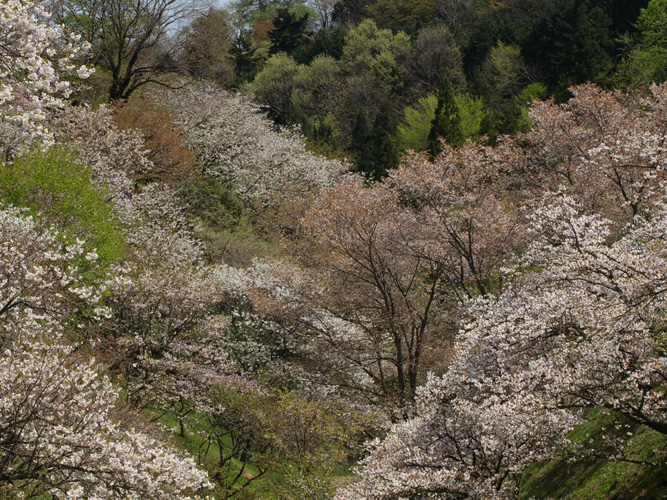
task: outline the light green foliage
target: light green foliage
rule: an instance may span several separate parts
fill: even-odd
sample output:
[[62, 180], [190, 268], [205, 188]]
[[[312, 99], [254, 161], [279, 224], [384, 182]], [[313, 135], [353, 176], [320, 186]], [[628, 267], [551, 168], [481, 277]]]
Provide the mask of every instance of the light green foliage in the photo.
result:
[[538, 82], [529, 84], [515, 97], [515, 101], [517, 102], [520, 109], [520, 115], [517, 121], [517, 130], [524, 132], [528, 132], [531, 127], [531, 123], [528, 112], [530, 103], [534, 100], [544, 100], [549, 97], [548, 88], [543, 84]]
[[500, 42], [490, 50], [477, 74], [477, 85], [488, 111], [483, 124], [484, 132], [492, 136], [508, 133], [515, 133], [518, 129], [521, 116], [521, 108], [515, 98], [525, 84], [525, 79], [522, 71], [525, 65], [519, 46], [509, 45]]
[[120, 259], [124, 249], [123, 239], [115, 224], [111, 204], [108, 200], [108, 193], [92, 185], [90, 168], [78, 162], [76, 156], [67, 149], [54, 147], [45, 152], [35, 149], [18, 158], [12, 163], [0, 164], [0, 195], [8, 202], [18, 206], [28, 207], [35, 214], [39, 213], [45, 216], [71, 237], [85, 240], [91, 249], [96, 248], [101, 263], [106, 264]]
[[409, 58], [411, 45], [409, 36], [401, 31], [395, 35], [388, 29], [379, 29], [372, 20], [365, 20], [347, 34], [342, 60], [347, 73], [354, 74], [370, 71], [376, 78], [380, 86], [386, 91], [396, 91], [401, 87], [406, 71], [405, 65]]
[[435, 116], [435, 111], [437, 104], [437, 96], [433, 93], [419, 99], [418, 104], [414, 107], [410, 107], [406, 108], [405, 113], [404, 123], [398, 126], [399, 142], [401, 150], [408, 150], [421, 151], [426, 150], [428, 134], [430, 130], [432, 121]]
[[461, 132], [464, 138], [470, 138], [475, 139], [479, 137], [481, 126], [485, 116], [484, 105], [482, 99], [477, 98], [467, 93], [455, 95], [454, 99], [459, 111]]
[[[406, 107], [404, 122], [398, 128], [400, 149], [405, 150], [424, 151], [428, 144], [428, 134], [434, 117], [437, 104], [437, 96], [433, 93], [419, 99], [418, 104], [414, 107]], [[466, 93], [455, 95], [454, 99], [459, 111], [461, 132], [464, 138], [478, 138], [485, 112], [483, 101]]]
[[266, 62], [263, 68], [257, 75], [254, 81], [245, 87], [245, 91], [253, 93], [258, 101], [268, 107], [270, 116], [280, 124], [288, 123], [292, 106], [292, 93], [296, 86], [297, 79], [304, 70], [303, 66], [295, 62], [291, 57], [284, 53], [279, 53], [270, 57]]
[[646, 8], [642, 10], [635, 26], [638, 31], [635, 38], [631, 43], [631, 49], [624, 60], [619, 64], [615, 77], [616, 82], [620, 85], [637, 87], [655, 81], [660, 82], [667, 79], [667, 0], [651, 0]]
[[478, 83], [481, 93], [490, 104], [496, 104], [496, 102], [516, 94], [522, 86], [521, 70], [523, 63], [520, 48], [514, 45], [509, 45], [499, 42], [496, 46], [491, 49], [487, 55], [477, 76]]

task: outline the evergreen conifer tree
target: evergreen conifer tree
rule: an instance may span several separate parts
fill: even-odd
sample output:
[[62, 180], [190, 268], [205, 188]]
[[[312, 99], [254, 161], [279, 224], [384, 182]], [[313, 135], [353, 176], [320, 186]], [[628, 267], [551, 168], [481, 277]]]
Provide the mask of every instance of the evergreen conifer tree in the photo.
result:
[[354, 126], [352, 130], [351, 147], [356, 159], [357, 171], [364, 172], [367, 176], [372, 170], [372, 155], [371, 135], [372, 133], [365, 110], [360, 109], [356, 116]]
[[461, 130], [461, 121], [457, 104], [454, 99], [454, 92], [450, 81], [445, 78], [438, 92], [438, 99], [434, 118], [432, 122], [428, 137], [428, 149], [431, 159], [435, 158], [442, 150], [440, 138], [444, 139], [448, 143], [454, 146], [459, 146], [463, 141]]
[[276, 54], [280, 52], [285, 52], [289, 54], [305, 42], [307, 33], [306, 29], [309, 17], [307, 13], [300, 17], [286, 8], [279, 8], [276, 16], [273, 20], [274, 27], [268, 34], [271, 41], [270, 54]]
[[396, 138], [398, 123], [391, 101], [387, 99], [382, 102], [374, 123], [372, 133], [372, 143], [373, 149], [372, 168], [368, 173], [370, 178], [378, 180], [385, 176], [388, 170], [397, 166], [399, 160], [399, 156]]

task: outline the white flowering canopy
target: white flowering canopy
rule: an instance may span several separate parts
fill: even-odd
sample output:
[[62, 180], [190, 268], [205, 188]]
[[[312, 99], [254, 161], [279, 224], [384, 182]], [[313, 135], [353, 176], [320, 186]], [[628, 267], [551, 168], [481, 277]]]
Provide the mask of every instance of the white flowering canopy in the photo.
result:
[[50, 14], [40, 0], [3, 0], [0, 4], [0, 107], [2, 118], [0, 122], [0, 139], [6, 148], [8, 144], [31, 137], [46, 139], [51, 138], [43, 124], [46, 110], [60, 105], [62, 96], [67, 96], [70, 90], [70, 82], [63, 79], [63, 75], [75, 75], [85, 80], [93, 70], [85, 65], [76, 66], [75, 62], [87, 47], [80, 43], [77, 36], [66, 34], [62, 27], [49, 22]]
[[297, 131], [276, 128], [249, 99], [241, 96], [234, 96], [217, 87], [202, 85], [188, 87], [171, 93], [166, 101], [171, 103], [177, 114], [176, 123], [188, 137], [191, 146], [198, 150], [206, 174], [232, 184], [238, 195], [245, 200], [258, 200], [264, 203], [274, 202], [287, 197], [297, 198], [331, 184], [348, 168], [345, 162], [321, 157], [306, 150], [304, 139]]
[[69, 339], [68, 327], [76, 326], [73, 304], [91, 311], [93, 317], [108, 313], [99, 303], [104, 287], [84, 283], [75, 262], [83, 258], [94, 266], [95, 252], [84, 254], [82, 241], [65, 247], [53, 230], [42, 226], [16, 209], [0, 209], [0, 451], [0, 498], [46, 497], [77, 499], [180, 499], [195, 498], [195, 493], [210, 485], [206, 473], [197, 469], [192, 458], [184, 458], [152, 437], [121, 423], [117, 404], [119, 393], [93, 359], [87, 359]]

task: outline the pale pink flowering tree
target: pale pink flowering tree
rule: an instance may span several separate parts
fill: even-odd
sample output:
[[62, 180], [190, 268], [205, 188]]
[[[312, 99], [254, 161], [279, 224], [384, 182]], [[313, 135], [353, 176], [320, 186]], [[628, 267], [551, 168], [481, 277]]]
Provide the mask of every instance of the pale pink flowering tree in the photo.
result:
[[141, 498], [172, 499], [192, 498], [193, 494], [210, 485], [206, 474], [196, 468], [193, 460], [181, 457], [154, 438], [122, 423], [117, 406], [118, 392], [92, 359], [86, 359], [79, 345], [71, 342], [68, 327], [86, 328], [75, 311], [85, 308], [105, 315], [107, 310], [99, 305], [104, 287], [84, 284], [75, 261], [82, 258], [94, 264], [95, 253], [84, 254], [82, 242], [69, 246], [63, 245], [54, 231], [43, 227], [14, 209], [2, 209], [0, 213], [0, 275], [2, 279], [0, 290], [0, 348], [0, 451], [0, 492], [4, 498], [51, 495], [73, 498], [137, 499]]
[[636, 215], [645, 215], [662, 192], [661, 184], [665, 178], [665, 164], [666, 160], [664, 127], [667, 122], [667, 85], [651, 85], [646, 96], [605, 91], [593, 85], [582, 85], [571, 88], [574, 98], [563, 104], [557, 105], [550, 101], [536, 102], [531, 106], [530, 115], [533, 126], [531, 132], [523, 137], [528, 145], [526, 171], [535, 173], [532, 179], [540, 189], [550, 191], [561, 189], [580, 202], [589, 213], [600, 213], [622, 227]]
[[[647, 98], [638, 99], [585, 86], [572, 89], [576, 97], [567, 104], [539, 103], [533, 107], [534, 130], [526, 136], [529, 149], [502, 168], [536, 174], [521, 181], [537, 189], [524, 230], [531, 242], [520, 256], [506, 262], [502, 273], [508, 284], [496, 295], [475, 296], [463, 306], [469, 321], [462, 326], [451, 365], [443, 377], [432, 377], [417, 393], [414, 418], [394, 426], [386, 439], [370, 444], [368, 457], [360, 465], [356, 482], [339, 492], [338, 498], [383, 499], [518, 498], [523, 470], [534, 462], [568, 454], [576, 458], [593, 456], [664, 466], [665, 455], [637, 456], [629, 445], [632, 427], [640, 426], [665, 435], [667, 431], [667, 360], [664, 347], [665, 301], [664, 287], [666, 202], [664, 196], [664, 88], [655, 85]], [[598, 442], [572, 443], [566, 438], [573, 425], [586, 422], [590, 409], [602, 410], [622, 431], [604, 433]], [[498, 220], [505, 218], [507, 206], [497, 205]]]
[[235, 318], [234, 324], [256, 332], [271, 331], [270, 339], [279, 339], [286, 355], [310, 359], [311, 372], [322, 386], [339, 386], [369, 402], [385, 401], [391, 407], [401, 407], [411, 400], [426, 369], [444, 370], [451, 350], [451, 341], [458, 328], [461, 302], [476, 296], [489, 294], [501, 289], [507, 271], [505, 267], [516, 259], [525, 237], [525, 218], [510, 196], [514, 172], [522, 159], [522, 151], [509, 139], [496, 148], [471, 144], [458, 149], [448, 148], [432, 163], [425, 155], [413, 154], [382, 184], [367, 186], [362, 178], [351, 175], [326, 188], [300, 221], [300, 230], [307, 238], [291, 246], [295, 257], [249, 267], [245, 292], [254, 309]]
[[51, 139], [48, 131], [43, 125], [47, 110], [62, 105], [61, 97], [69, 95], [70, 83], [62, 78], [67, 74], [75, 74], [82, 78], [87, 78], [93, 70], [85, 66], [76, 67], [75, 61], [87, 47], [78, 43], [78, 38], [65, 33], [62, 27], [49, 22], [50, 14], [45, 7], [45, 2], [38, 0], [8, 0], [0, 3], [0, 106], [2, 118], [0, 122], [0, 139], [6, 155], [22, 141], [31, 136], [42, 139]]

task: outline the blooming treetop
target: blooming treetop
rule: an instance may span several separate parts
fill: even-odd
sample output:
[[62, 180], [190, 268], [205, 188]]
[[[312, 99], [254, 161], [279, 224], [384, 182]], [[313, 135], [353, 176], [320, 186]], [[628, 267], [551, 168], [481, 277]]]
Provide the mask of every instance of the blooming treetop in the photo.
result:
[[45, 110], [62, 104], [59, 96], [66, 96], [70, 89], [70, 83], [61, 78], [63, 74], [75, 74], [82, 78], [87, 78], [93, 70], [85, 66], [76, 67], [74, 63], [86, 46], [78, 44], [78, 37], [66, 34], [62, 28], [49, 22], [50, 14], [44, 7], [44, 2], [37, 0], [3, 0], [0, 4], [0, 106], [2, 110], [2, 141], [7, 148], [9, 140], [16, 138], [16, 132], [12, 133], [12, 128], [19, 131], [18, 135], [23, 137], [31, 135], [42, 138], [49, 138], [48, 133], [41, 123], [45, 117]]
[[173, 104], [177, 115], [176, 123], [188, 137], [191, 145], [198, 150], [206, 174], [232, 183], [237, 193], [245, 200], [258, 200], [264, 203], [275, 202], [290, 196], [298, 197], [331, 184], [347, 167], [344, 162], [317, 156], [307, 151], [302, 136], [294, 131], [276, 129], [268, 119], [247, 98], [230, 95], [217, 87], [200, 85], [171, 92], [167, 101]]

